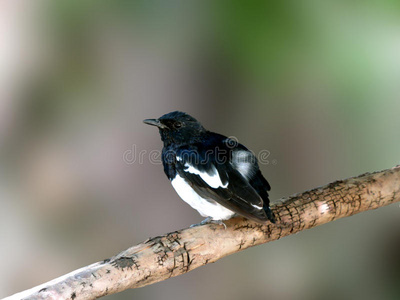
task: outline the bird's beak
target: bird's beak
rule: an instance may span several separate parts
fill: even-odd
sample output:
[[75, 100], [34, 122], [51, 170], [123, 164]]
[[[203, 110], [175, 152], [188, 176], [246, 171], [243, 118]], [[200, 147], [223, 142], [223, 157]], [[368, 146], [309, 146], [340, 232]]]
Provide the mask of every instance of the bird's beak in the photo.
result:
[[158, 128], [163, 129], [168, 128], [157, 119], [146, 119], [142, 121], [145, 122], [143, 123], [150, 125], [160, 127]]

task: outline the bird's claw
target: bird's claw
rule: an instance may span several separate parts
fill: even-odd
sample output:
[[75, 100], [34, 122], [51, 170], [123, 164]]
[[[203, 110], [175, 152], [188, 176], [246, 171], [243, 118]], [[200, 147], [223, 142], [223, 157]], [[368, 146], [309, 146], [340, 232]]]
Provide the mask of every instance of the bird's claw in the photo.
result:
[[226, 231], [227, 227], [225, 223], [221, 220], [214, 220], [210, 217], [208, 217], [201, 222], [197, 224], [193, 224], [189, 227], [191, 228], [203, 225], [210, 224], [215, 224], [224, 226], [224, 227]]

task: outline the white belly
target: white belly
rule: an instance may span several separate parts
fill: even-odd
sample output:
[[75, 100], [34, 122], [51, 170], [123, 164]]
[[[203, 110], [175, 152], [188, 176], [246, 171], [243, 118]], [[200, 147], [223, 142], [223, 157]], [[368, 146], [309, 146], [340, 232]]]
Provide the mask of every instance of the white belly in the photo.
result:
[[181, 198], [193, 208], [197, 210], [201, 216], [206, 217], [210, 217], [214, 220], [226, 220], [232, 217], [235, 213], [212, 200], [207, 200], [199, 196], [184, 179], [177, 174], [175, 178], [171, 182], [175, 190]]

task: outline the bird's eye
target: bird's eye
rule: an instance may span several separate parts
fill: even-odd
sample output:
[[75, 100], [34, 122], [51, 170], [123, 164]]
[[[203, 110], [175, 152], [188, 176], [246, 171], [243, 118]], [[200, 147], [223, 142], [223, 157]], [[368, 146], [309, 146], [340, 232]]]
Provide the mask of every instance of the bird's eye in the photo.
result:
[[182, 127], [182, 123], [178, 122], [177, 121], [174, 125], [174, 128], [177, 129], [181, 127]]

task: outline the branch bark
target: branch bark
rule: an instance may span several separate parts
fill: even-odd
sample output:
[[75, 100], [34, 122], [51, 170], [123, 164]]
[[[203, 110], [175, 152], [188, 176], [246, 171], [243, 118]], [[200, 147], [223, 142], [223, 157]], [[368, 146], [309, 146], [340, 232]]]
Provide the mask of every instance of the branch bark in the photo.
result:
[[380, 172], [362, 174], [357, 177], [341, 180], [279, 200], [272, 208], [277, 220], [277, 224], [259, 224], [240, 217], [226, 221], [227, 229], [222, 226], [213, 224], [185, 229], [152, 238], [128, 249], [111, 258], [85, 267], [46, 283], [4, 299], [93, 299], [122, 291], [129, 288], [138, 288], [176, 276], [180, 275], [199, 267], [214, 262], [223, 257], [243, 250], [250, 247], [262, 244], [345, 217], [391, 204], [400, 201], [400, 165]]

